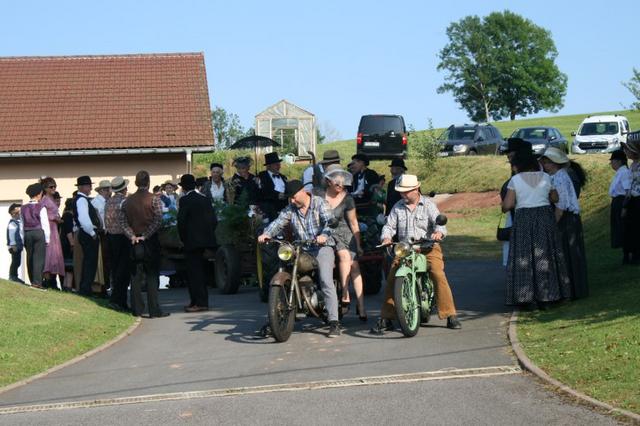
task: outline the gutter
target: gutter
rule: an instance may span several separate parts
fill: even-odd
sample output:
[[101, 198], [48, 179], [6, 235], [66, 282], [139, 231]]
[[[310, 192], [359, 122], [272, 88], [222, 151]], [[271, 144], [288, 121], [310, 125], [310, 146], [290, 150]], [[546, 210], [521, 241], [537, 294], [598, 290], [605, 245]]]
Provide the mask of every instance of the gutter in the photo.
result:
[[13, 158], [36, 157], [58, 157], [81, 156], [116, 155], [132, 154], [134, 155], [141, 154], [157, 154], [184, 153], [190, 156], [190, 153], [213, 152], [214, 146], [201, 146], [199, 147], [185, 147], [163, 148], [146, 148], [124, 149], [87, 150], [74, 150], [42, 151], [0, 152], [0, 158]]

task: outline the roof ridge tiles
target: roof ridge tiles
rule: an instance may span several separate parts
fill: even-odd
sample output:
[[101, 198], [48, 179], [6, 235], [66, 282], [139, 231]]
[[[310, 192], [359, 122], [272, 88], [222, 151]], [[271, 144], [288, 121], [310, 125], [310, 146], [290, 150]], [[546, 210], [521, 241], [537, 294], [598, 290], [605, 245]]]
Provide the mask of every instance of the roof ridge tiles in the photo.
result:
[[120, 59], [143, 58], [158, 58], [181, 57], [186, 57], [190, 56], [199, 57], [204, 57], [204, 52], [174, 52], [172, 53], [146, 53], [124, 54], [89, 55], [71, 55], [49, 56], [6, 56], [4, 57], [0, 56], [0, 61], [7, 60], [39, 61], [44, 60], [67, 60], [90, 59]]

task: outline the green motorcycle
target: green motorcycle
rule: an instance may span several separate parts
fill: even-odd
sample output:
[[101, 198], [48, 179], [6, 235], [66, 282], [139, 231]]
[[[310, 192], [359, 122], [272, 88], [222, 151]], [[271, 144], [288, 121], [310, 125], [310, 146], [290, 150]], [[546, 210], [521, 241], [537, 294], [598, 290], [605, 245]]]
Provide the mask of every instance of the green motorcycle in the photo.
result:
[[[432, 248], [436, 241], [429, 239], [424, 239], [419, 241], [394, 243], [386, 247], [392, 247], [393, 256], [400, 264], [395, 272], [393, 297], [398, 321], [403, 334], [407, 337], [412, 337], [416, 335], [419, 329], [420, 325], [428, 322], [431, 314], [431, 310], [434, 304], [435, 295], [434, 286], [428, 274], [428, 263], [424, 252]], [[436, 224], [443, 226], [448, 222], [445, 215], [439, 215], [436, 220]], [[384, 244], [378, 247], [385, 247]]]

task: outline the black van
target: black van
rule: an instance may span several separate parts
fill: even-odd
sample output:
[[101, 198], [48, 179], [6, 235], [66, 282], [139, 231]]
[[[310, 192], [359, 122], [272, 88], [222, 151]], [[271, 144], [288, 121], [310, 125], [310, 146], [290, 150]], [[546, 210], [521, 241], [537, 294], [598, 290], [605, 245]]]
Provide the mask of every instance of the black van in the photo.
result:
[[403, 117], [399, 115], [365, 115], [361, 117], [357, 135], [357, 153], [365, 153], [369, 158], [376, 159], [380, 159], [407, 158], [407, 133]]

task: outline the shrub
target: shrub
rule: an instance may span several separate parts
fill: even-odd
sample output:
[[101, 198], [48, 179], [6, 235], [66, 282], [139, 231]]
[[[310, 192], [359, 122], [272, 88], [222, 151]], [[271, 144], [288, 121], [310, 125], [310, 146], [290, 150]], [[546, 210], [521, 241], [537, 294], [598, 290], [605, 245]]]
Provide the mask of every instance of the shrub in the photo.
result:
[[437, 140], [439, 138], [435, 128], [433, 127], [432, 120], [428, 118], [428, 126], [426, 130], [422, 131], [415, 131], [412, 125], [410, 128], [409, 145], [410, 155], [414, 155], [425, 162], [425, 166], [428, 167], [434, 165], [438, 158], [438, 154], [441, 149], [440, 145]]

